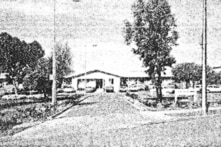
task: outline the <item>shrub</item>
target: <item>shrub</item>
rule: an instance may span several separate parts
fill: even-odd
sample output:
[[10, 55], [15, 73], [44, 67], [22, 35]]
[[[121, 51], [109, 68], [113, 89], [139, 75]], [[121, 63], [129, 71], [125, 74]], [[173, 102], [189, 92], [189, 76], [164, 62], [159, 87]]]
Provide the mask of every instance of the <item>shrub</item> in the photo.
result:
[[145, 102], [145, 106], [146, 105], [150, 107], [156, 107], [157, 105], [157, 101], [155, 100], [149, 99]]
[[131, 99], [138, 99], [138, 95], [132, 93], [131, 95], [128, 91], [126, 94], [126, 96], [133, 98]]
[[151, 90], [150, 89], [149, 86], [145, 85], [145, 86], [144, 90], [147, 91]]
[[15, 112], [10, 112], [6, 114], [4, 113], [0, 113], [0, 130], [2, 131], [6, 131], [4, 130], [10, 129], [15, 125], [21, 122], [17, 121], [17, 119], [19, 115], [18, 113], [14, 111]]

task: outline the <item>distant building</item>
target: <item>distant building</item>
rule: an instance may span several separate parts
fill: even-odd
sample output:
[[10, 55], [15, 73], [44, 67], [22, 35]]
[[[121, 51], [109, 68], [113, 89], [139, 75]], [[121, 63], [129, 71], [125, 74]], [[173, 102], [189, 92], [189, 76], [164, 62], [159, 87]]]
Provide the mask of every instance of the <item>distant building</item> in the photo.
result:
[[216, 66], [218, 67], [213, 67], [213, 70], [218, 73], [221, 72], [221, 66]]
[[7, 84], [6, 83], [6, 77], [7, 73], [3, 71], [0, 71], [0, 86]]

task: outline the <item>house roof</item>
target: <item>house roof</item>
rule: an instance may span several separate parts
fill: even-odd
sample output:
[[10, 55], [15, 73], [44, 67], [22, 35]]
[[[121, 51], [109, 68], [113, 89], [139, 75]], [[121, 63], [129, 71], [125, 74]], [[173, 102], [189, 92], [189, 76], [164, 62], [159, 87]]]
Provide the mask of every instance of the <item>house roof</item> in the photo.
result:
[[[124, 72], [118, 75], [122, 75], [120, 76], [122, 77], [129, 78], [127, 77], [132, 78], [148, 78], [149, 77], [148, 73], [147, 73], [143, 70], [138, 70], [136, 71]], [[167, 69], [163, 74], [162, 72], [162, 77], [173, 77], [172, 73], [170, 69]]]
[[[63, 78], [75, 78], [83, 76], [86, 74], [87, 75], [93, 73], [98, 72], [113, 76], [117, 77], [126, 78], [148, 78], [149, 76], [146, 72], [141, 70], [133, 71], [115, 71], [115, 74], [113, 74], [110, 72], [100, 70], [96, 69], [97, 70], [92, 70], [88, 71], [85, 73], [86, 72], [74, 73], [66, 76]], [[162, 74], [162, 77], [171, 77], [173, 76], [171, 70], [172, 69], [167, 69], [165, 72], [165, 74]]]
[[97, 70], [86, 71], [88, 72], [84, 73], [86, 72], [82, 73], [77, 73], [66, 76], [63, 78], [75, 78], [90, 74], [98, 72], [113, 76], [117, 77], [121, 77], [118, 75], [107, 72], [99, 70], [95, 69]]

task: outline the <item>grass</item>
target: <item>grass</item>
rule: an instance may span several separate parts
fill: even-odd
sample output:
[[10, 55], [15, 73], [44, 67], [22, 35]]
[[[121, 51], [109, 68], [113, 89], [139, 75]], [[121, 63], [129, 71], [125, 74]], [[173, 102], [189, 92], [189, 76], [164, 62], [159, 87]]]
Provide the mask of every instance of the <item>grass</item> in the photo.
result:
[[150, 146], [169, 147], [202, 146], [221, 146], [221, 129], [221, 116], [216, 116], [210, 117], [202, 117], [194, 119], [161, 123], [157, 123], [141, 125], [134, 127], [130, 128], [116, 129], [107, 130], [99, 132], [97, 131], [91, 131], [84, 133], [79, 130], [75, 132], [71, 131], [63, 135], [58, 135], [54, 134], [54, 136], [49, 138], [41, 139], [27, 139], [27, 140], [19, 138], [16, 140], [11, 140], [5, 141], [2, 145], [9, 145], [37, 146], [74, 146], [87, 146], [110, 147], [114, 146], [123, 147], [128, 147], [132, 146], [137, 147], [145, 147]]
[[32, 99], [7, 100], [1, 99], [0, 100], [0, 136], [11, 135], [18, 131], [19, 130], [14, 130], [13, 127], [20, 124], [46, 120], [48, 117], [53, 115], [61, 111], [62, 111], [71, 105], [76, 104], [81, 96], [82, 95], [72, 95], [72, 97], [59, 97], [57, 106], [55, 107], [51, 105], [51, 100], [42, 98], [43, 99], [34, 99], [34, 95]]

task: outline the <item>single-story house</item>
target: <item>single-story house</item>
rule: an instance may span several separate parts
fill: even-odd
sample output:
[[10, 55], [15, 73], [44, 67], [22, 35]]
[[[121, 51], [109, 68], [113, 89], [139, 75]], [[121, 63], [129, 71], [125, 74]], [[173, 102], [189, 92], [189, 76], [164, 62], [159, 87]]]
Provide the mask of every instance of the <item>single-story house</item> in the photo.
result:
[[[113, 85], [114, 87], [114, 91], [119, 91], [120, 85], [120, 78], [122, 78], [118, 75], [117, 75], [110, 73], [99, 70], [92, 70], [87, 72], [73, 75], [67, 76], [65, 77], [65, 81], [63, 81], [67, 84], [71, 84], [73, 88], [77, 89], [86, 87], [86, 85], [91, 84], [95, 82], [96, 84], [95, 83], [96, 88], [102, 89], [109, 85]], [[85, 87], [84, 85], [85, 84]]]
[[[108, 85], [112, 85], [114, 87], [114, 91], [117, 92], [119, 91], [121, 86], [126, 84], [126, 85], [134, 83], [135, 84], [140, 84], [140, 83], [148, 85], [151, 84], [151, 80], [147, 73], [146, 73], [142, 71], [129, 72], [123, 73], [116, 73], [118, 74], [103, 71], [99, 70], [92, 70], [90, 71], [89, 71], [81, 73], [69, 75], [64, 77], [64, 84], [72, 85], [73, 88], [77, 90], [79, 90], [83, 89], [87, 86], [89, 85], [93, 85], [98, 89], [105, 89]], [[172, 74], [165, 74], [167, 75], [163, 75], [163, 84], [170, 83], [174, 80], [173, 79]]]

